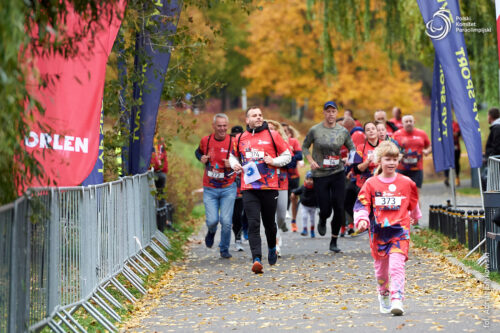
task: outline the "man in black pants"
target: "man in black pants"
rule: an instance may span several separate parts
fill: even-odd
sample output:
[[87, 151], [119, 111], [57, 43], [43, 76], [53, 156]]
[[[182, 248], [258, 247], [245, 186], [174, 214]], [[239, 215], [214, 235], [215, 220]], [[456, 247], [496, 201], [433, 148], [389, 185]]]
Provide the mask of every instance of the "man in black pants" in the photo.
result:
[[[344, 162], [340, 156], [340, 149], [344, 144], [352, 153], [355, 148], [349, 133], [345, 128], [336, 123], [338, 111], [336, 103], [332, 101], [324, 103], [323, 114], [324, 112], [324, 121], [312, 127], [309, 131], [302, 145], [303, 154], [307, 159], [311, 166], [314, 182], [314, 188], [316, 193], [318, 205], [320, 210], [319, 214], [318, 233], [322, 236], [326, 234], [326, 221], [330, 216], [333, 208], [334, 215], [331, 221], [331, 229], [332, 237], [330, 243], [329, 250], [340, 253], [340, 249], [337, 245], [337, 241], [340, 229], [345, 220], [344, 204], [345, 194], [345, 185]], [[309, 149], [312, 144], [313, 146], [312, 155]]]
[[268, 261], [271, 266], [277, 262], [276, 243], [277, 228], [275, 218], [279, 186], [278, 179], [278, 168], [285, 166], [291, 161], [291, 154], [285, 141], [277, 132], [269, 130], [267, 124], [263, 119], [262, 112], [259, 108], [251, 107], [246, 114], [247, 130], [235, 138], [235, 147], [229, 159], [231, 167], [237, 172], [243, 172], [241, 178], [241, 187], [244, 208], [248, 221], [248, 233], [253, 262], [252, 269], [254, 273], [263, 273], [260, 231], [260, 220], [262, 216], [268, 246]]

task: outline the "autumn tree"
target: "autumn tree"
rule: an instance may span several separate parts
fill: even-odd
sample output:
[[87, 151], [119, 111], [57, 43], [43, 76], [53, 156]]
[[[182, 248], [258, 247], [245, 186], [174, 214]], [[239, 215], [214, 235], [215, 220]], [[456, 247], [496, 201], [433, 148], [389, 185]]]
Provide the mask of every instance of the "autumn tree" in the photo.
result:
[[[272, 3], [266, 2], [262, 4], [263, 9], [253, 13], [250, 19], [250, 29], [249, 44], [255, 46], [241, 52], [252, 61], [242, 74], [252, 80], [249, 86], [249, 93], [256, 95], [274, 94], [295, 99], [301, 104], [306, 98], [319, 115], [322, 103], [329, 99], [334, 99], [346, 107], [366, 111], [366, 118], [370, 117], [375, 109], [387, 109], [395, 105], [402, 107], [407, 112], [421, 111], [423, 99], [420, 90], [421, 84], [412, 81], [408, 72], [403, 71], [396, 62], [391, 62], [388, 54], [376, 43], [367, 41], [358, 46], [348, 38], [342, 38], [333, 29], [328, 40], [324, 41], [325, 27], [320, 20], [311, 19], [307, 5], [304, 1], [296, 0], [285, 1], [280, 0]], [[325, 58], [325, 50], [332, 46], [332, 58]]]

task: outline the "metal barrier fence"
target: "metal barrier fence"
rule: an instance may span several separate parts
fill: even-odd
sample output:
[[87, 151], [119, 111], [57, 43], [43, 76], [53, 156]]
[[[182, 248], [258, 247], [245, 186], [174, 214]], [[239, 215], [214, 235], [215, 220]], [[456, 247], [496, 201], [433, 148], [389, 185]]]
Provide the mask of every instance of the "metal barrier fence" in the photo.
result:
[[500, 215], [500, 156], [490, 156], [488, 162], [487, 190], [484, 194], [484, 202], [486, 213], [486, 242], [489, 258], [490, 270], [495, 271], [500, 271], [500, 226], [494, 223], [495, 216]]
[[[485, 237], [485, 216], [483, 210], [472, 210], [454, 209], [454, 208], [442, 205], [431, 205], [429, 212], [429, 228], [433, 230], [438, 231], [450, 238], [456, 239], [470, 250], [474, 249]], [[486, 249], [484, 243], [480, 248], [483, 253]]]
[[165, 235], [157, 230], [153, 177], [151, 172], [96, 186], [32, 189], [29, 196], [0, 208], [0, 332], [15, 332], [34, 331], [46, 326], [57, 332], [86, 332], [74, 317], [75, 311], [82, 308], [108, 330], [117, 331], [116, 327], [102, 312], [117, 321], [121, 320], [115, 309], [123, 306], [105, 289], [111, 286], [130, 301], [135, 303], [136, 299], [116, 277], [121, 274], [136, 290], [144, 294], [143, 276], [155, 271], [154, 267], [160, 264], [159, 260], [167, 261], [164, 250], [169, 248], [169, 242]]
[[496, 192], [500, 192], [500, 156], [491, 156], [488, 160], [488, 170], [486, 190], [489, 192], [492, 191]]
[[495, 216], [500, 220], [500, 156], [489, 157], [488, 164], [487, 191], [483, 193], [484, 201], [484, 210], [463, 210], [441, 205], [435, 206], [430, 205], [429, 218], [429, 228], [438, 231], [451, 238], [456, 239], [471, 251], [479, 247], [480, 251], [488, 254], [489, 271], [500, 271], [500, 225], [494, 224]]

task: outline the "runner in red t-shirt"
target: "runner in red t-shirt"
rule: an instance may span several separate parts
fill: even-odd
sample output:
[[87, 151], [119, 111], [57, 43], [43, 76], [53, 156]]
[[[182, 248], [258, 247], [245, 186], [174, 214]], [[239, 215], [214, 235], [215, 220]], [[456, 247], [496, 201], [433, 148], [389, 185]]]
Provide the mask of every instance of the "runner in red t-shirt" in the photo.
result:
[[392, 117], [389, 121], [391, 122], [399, 129], [403, 128], [402, 117], [402, 113], [400, 108], [398, 107], [394, 107], [392, 110], [393, 119]]
[[386, 125], [387, 135], [392, 138], [393, 133], [398, 130], [398, 127], [390, 121], [387, 121], [387, 115], [385, 111], [383, 110], [379, 110], [375, 112], [374, 117], [375, 122], [381, 122], [385, 124]]
[[[364, 126], [364, 131], [366, 135], [366, 140], [362, 143], [357, 145], [355, 154], [352, 163], [352, 169], [353, 183], [349, 184], [349, 188], [346, 192], [345, 209], [348, 217], [353, 218], [353, 208], [357, 198], [360, 189], [366, 180], [372, 176], [374, 169], [378, 166], [375, 162], [374, 151], [379, 143], [377, 130], [375, 124], [372, 122], [367, 122]], [[353, 224], [351, 223], [347, 232], [348, 234], [352, 234], [354, 232], [353, 228], [354, 228]]]
[[353, 119], [356, 127], [358, 127], [362, 128], [363, 126], [363, 125], [359, 120], [354, 117], [353, 112], [353, 111], [349, 109], [345, 109], [344, 112], [344, 118], [346, 118], [348, 117]]
[[303, 157], [301, 144], [298, 139], [299, 134], [297, 130], [290, 125], [285, 123], [280, 123], [283, 127], [288, 138], [288, 142], [292, 150], [293, 155], [292, 160], [287, 167], [288, 167], [288, 195], [287, 210], [292, 206], [292, 213], [291, 228], [293, 232], [297, 232], [296, 218], [298, 210], [298, 198], [292, 199], [291, 197], [292, 191], [298, 188], [300, 183], [300, 176], [298, 168], [298, 161], [302, 161]]
[[222, 258], [232, 258], [229, 249], [231, 234], [232, 217], [234, 206], [234, 202], [236, 195], [235, 173], [230, 169], [229, 158], [233, 143], [233, 138], [227, 134], [228, 124], [228, 118], [226, 114], [215, 114], [212, 125], [214, 133], [202, 138], [199, 146], [195, 152], [196, 157], [205, 165], [203, 181], [203, 199], [205, 207], [206, 221], [208, 229], [205, 239], [205, 244], [210, 249], [213, 245], [218, 223], [220, 222], [221, 228], [220, 254]]
[[[278, 169], [279, 177], [279, 181], [278, 198], [276, 212], [276, 221], [278, 228], [285, 232], [289, 231], [286, 225], [286, 219], [288, 196], [289, 181], [288, 172], [288, 167], [286, 166]], [[267, 120], [268, 126], [271, 131], [276, 131], [284, 139], [289, 151], [292, 152], [292, 149], [288, 141], [287, 142], [288, 138], [283, 127], [279, 122], [272, 120]], [[281, 236], [279, 229], [277, 232], [277, 239], [276, 250], [278, 257], [281, 257], [282, 253], [281, 249], [283, 240]]]
[[427, 156], [431, 153], [432, 149], [430, 141], [426, 133], [422, 130], [415, 128], [414, 123], [414, 118], [410, 115], [403, 116], [403, 128], [394, 133], [393, 137], [398, 143], [403, 153], [403, 157], [398, 167], [398, 172], [407, 176], [415, 182], [418, 188], [421, 188], [423, 180], [423, 155]]
[[[346, 187], [344, 207], [346, 213], [346, 220], [342, 225], [340, 231], [340, 236], [343, 237], [346, 233], [350, 235], [354, 233], [354, 229], [352, 217], [352, 208], [356, 199], [357, 194], [359, 190], [355, 186], [356, 177], [351, 167], [345, 167], [346, 177]], [[366, 137], [364, 132], [364, 128], [356, 126], [355, 121], [347, 115], [343, 120], [342, 124], [349, 132], [355, 147], [364, 143]], [[341, 150], [341, 157], [345, 151], [345, 157], [347, 157], [349, 151], [344, 145]], [[352, 114], [351, 112], [345, 113], [349, 110], [345, 110], [344, 114]]]
[[291, 160], [291, 154], [286, 143], [278, 133], [270, 130], [267, 124], [263, 119], [262, 112], [259, 108], [252, 107], [246, 113], [247, 130], [236, 138], [234, 147], [230, 157], [231, 167], [237, 172], [244, 172], [241, 183], [244, 207], [249, 227], [249, 240], [253, 261], [252, 272], [257, 273], [263, 273], [260, 228], [261, 216], [264, 225], [268, 247], [268, 261], [271, 266], [277, 262], [276, 243], [276, 234], [277, 230], [275, 219], [279, 185], [278, 173], [277, 169], [286, 166]]

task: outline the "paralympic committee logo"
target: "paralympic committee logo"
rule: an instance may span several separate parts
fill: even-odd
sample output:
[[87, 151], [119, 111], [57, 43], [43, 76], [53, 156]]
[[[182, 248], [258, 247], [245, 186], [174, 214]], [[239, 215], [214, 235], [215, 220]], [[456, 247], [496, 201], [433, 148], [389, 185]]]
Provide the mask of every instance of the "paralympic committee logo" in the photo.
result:
[[445, 38], [448, 34], [450, 32], [452, 23], [450, 17], [451, 12], [447, 9], [441, 9], [434, 13], [432, 19], [426, 23], [426, 34], [431, 38], [437, 40], [441, 40]]

